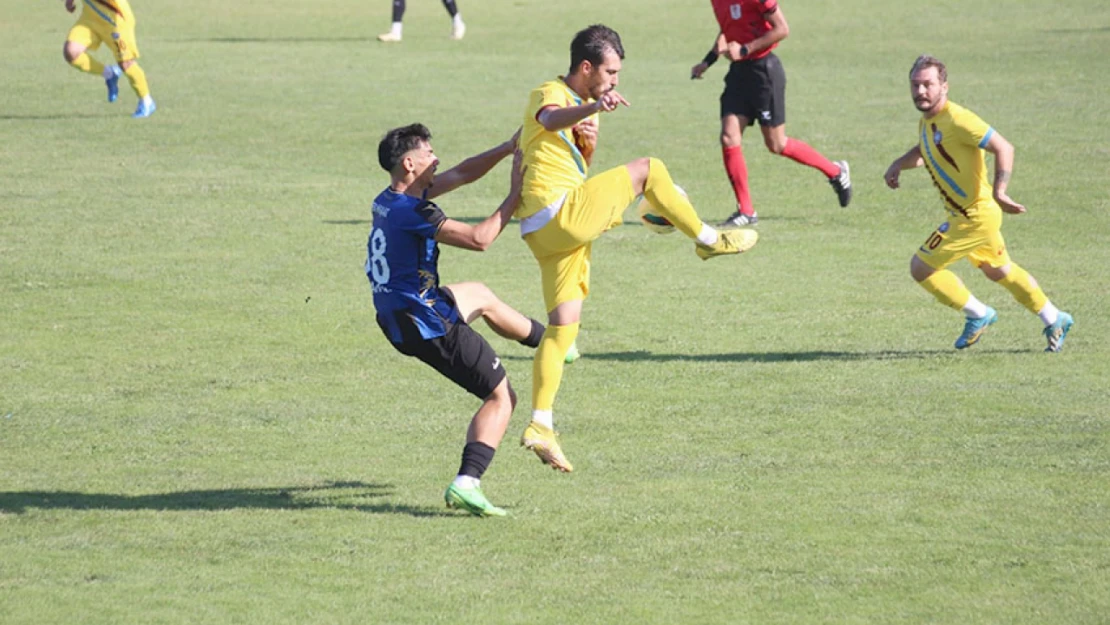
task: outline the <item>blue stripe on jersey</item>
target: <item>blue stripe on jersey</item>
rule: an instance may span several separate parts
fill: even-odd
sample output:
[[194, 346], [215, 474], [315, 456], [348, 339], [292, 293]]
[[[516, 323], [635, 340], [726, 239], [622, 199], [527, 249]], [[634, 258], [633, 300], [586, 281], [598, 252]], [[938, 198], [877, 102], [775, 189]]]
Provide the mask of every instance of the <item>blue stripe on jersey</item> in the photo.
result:
[[982, 140], [979, 142], [978, 147], [981, 149], [985, 148], [994, 133], [993, 127], [990, 127]]
[[580, 173], [584, 177], [586, 177], [587, 173], [584, 157], [573, 140], [568, 137], [565, 130], [557, 131], [557, 135], [567, 144], [570, 149], [576, 165]]
[[114, 26], [116, 25], [114, 19], [97, 7], [93, 0], [84, 0], [85, 4], [91, 8], [103, 19]]
[[933, 155], [926, 127], [922, 125], [921, 141], [925, 148], [926, 155], [934, 170], [954, 191], [960, 198], [966, 198], [967, 195], [944, 170], [936, 160]]

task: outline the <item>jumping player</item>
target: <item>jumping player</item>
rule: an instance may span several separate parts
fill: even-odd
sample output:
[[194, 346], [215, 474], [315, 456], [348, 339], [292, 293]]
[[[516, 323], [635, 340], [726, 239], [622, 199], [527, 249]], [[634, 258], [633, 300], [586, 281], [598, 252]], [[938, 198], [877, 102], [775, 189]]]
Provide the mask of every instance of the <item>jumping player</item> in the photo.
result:
[[[135, 19], [127, 0], [82, 0], [83, 6], [79, 19], [68, 33], [63, 52], [65, 60], [78, 70], [103, 77], [106, 83], [109, 103], [118, 100], [118, 81], [121, 74], [126, 76], [139, 99], [138, 105], [132, 117], [137, 118], [149, 117], [157, 108], [151, 96], [145, 73], [136, 61], [140, 56], [135, 36]], [[119, 65], [105, 66], [87, 53], [91, 50], [95, 51], [103, 43], [107, 43]], [[65, 0], [66, 9], [71, 13], [75, 12], [77, 0]]]

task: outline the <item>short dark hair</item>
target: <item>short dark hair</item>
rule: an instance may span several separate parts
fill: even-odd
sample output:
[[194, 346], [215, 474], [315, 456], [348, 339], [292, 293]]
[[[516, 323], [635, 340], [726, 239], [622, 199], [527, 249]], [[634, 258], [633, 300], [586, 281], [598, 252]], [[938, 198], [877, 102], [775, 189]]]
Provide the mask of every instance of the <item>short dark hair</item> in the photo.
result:
[[916, 59], [910, 71], [909, 76], [911, 80], [914, 74], [920, 71], [931, 67], [936, 68], [940, 83], [947, 83], [947, 72], [945, 64], [937, 58], [927, 54], [923, 54]]
[[611, 51], [623, 60], [625, 55], [619, 34], [615, 31], [603, 25], [597, 24], [588, 27], [578, 32], [572, 41], [570, 49], [571, 59], [569, 74], [573, 74], [584, 60], [588, 60], [595, 66], [600, 65], [606, 52]]
[[428, 128], [419, 122], [410, 125], [389, 130], [380, 141], [378, 148], [379, 165], [388, 172], [392, 172], [397, 166], [405, 154], [419, 146], [421, 142], [429, 142], [432, 136]]

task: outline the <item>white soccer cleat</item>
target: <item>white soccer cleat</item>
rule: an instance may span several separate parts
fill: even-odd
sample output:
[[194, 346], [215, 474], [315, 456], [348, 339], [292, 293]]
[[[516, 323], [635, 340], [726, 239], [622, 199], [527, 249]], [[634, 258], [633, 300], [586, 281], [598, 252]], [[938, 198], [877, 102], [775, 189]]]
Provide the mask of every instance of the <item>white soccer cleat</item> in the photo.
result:
[[466, 30], [466, 25], [461, 20], [452, 24], [451, 38], [453, 40], [461, 40], [465, 36]]

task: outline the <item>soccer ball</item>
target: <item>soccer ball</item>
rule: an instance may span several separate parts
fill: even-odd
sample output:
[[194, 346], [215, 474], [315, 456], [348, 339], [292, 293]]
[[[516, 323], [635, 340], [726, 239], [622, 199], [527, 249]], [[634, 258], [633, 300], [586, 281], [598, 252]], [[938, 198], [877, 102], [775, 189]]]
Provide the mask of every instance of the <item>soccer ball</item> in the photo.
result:
[[[648, 200], [644, 197], [640, 196], [637, 208], [641, 222], [648, 229], [657, 234], [669, 234], [675, 231], [674, 225], [667, 219], [658, 213]], [[676, 190], [684, 197], [688, 197], [687, 193], [680, 186], [675, 185]]]

